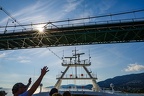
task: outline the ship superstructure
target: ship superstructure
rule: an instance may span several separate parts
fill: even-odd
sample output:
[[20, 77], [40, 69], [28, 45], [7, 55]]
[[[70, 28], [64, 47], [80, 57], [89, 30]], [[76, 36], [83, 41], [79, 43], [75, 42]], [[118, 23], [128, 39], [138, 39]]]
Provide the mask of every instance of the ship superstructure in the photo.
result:
[[[89, 58], [89, 59], [82, 60], [80, 59], [81, 55], [83, 55], [86, 53], [77, 53], [78, 50], [74, 49], [76, 50], [73, 50], [74, 53], [72, 57], [64, 57], [63, 59], [62, 66], [66, 67], [66, 69], [62, 72], [61, 72], [62, 74], [56, 78], [58, 80], [55, 85], [55, 88], [59, 89], [61, 85], [63, 79], [64, 80], [91, 80], [93, 85], [93, 86], [92, 90], [95, 91], [100, 92], [101, 90], [101, 89], [98, 85], [96, 81], [97, 77], [92, 74], [93, 73], [86, 68], [91, 65], [90, 59], [90, 55]], [[84, 69], [86, 73], [87, 74], [77, 74], [77, 67], [80, 67]], [[75, 74], [72, 74], [68, 76], [66, 74], [71, 67], [74, 67], [75, 69]]]

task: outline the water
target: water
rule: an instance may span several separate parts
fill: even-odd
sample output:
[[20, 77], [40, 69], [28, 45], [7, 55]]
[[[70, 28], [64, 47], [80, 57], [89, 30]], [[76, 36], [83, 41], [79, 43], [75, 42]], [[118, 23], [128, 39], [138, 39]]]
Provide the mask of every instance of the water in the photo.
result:
[[[131, 93], [114, 93], [120, 96], [144, 96], [144, 92], [143, 94]], [[0, 89], [0, 91], [4, 91], [8, 94], [5, 96], [12, 96], [13, 95], [11, 89], [12, 88], [2, 88], [4, 89]], [[48, 88], [44, 88], [43, 87], [42, 92], [47, 92], [51, 90]], [[38, 88], [35, 93], [39, 93], [40, 91], [40, 89]]]

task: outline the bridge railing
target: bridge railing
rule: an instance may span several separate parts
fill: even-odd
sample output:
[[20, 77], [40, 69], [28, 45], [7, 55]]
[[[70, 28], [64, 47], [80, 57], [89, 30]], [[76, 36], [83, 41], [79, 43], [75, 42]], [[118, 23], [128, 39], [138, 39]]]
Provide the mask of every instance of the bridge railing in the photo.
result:
[[[47, 29], [52, 29], [67, 28], [77, 27], [84, 26], [97, 25], [108, 24], [123, 23], [129, 22], [133, 22], [144, 21], [144, 18], [131, 18], [133, 19], [128, 19], [114, 20], [103, 21], [99, 21], [91, 22], [93, 21], [87, 22], [75, 23], [71, 24], [73, 23], [69, 24], [65, 24], [61, 25], [62, 24], [56, 24], [55, 26], [51, 25], [47, 26], [46, 30]], [[35, 28], [29, 28], [23, 29], [19, 29], [11, 30], [14, 28], [10, 28], [10, 30], [3, 31], [5, 29], [3, 27], [3, 30], [1, 28], [0, 33], [0, 34], [9, 33], [25, 32], [32, 31], [39, 31]], [[32, 27], [34, 27], [33, 25]]]

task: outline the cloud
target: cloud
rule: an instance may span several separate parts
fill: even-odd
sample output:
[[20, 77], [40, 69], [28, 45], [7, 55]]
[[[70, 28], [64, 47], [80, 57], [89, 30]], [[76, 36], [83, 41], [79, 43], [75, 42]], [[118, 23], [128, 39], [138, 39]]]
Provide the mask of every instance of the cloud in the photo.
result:
[[[26, 8], [21, 9], [17, 12], [12, 15], [15, 17], [19, 17], [20, 20], [18, 21], [25, 23], [29, 22], [29, 21], [33, 22], [32, 21], [34, 22], [35, 21], [39, 22], [38, 21], [43, 19], [44, 20], [45, 19], [44, 15], [45, 11], [43, 11], [47, 8], [45, 7], [41, 7], [46, 5], [44, 5], [45, 3], [40, 2], [36, 2], [35, 4], [24, 7]], [[39, 19], [40, 18], [42, 19]]]
[[30, 62], [30, 60], [20, 60], [21, 63], [26, 63]]
[[82, 1], [80, 0], [79, 1], [73, 0], [68, 0], [67, 2], [69, 3], [64, 6], [65, 12], [70, 12], [76, 9], [78, 5], [80, 5]]
[[14, 50], [10, 50], [10, 51], [0, 53], [0, 58], [7, 58], [7, 56], [8, 56], [14, 52]]
[[[16, 21], [20, 23], [21, 24], [40, 22], [46, 21], [45, 10], [46, 12], [45, 8], [46, 9], [45, 3], [37, 2], [31, 5], [27, 6], [25, 6], [25, 7], [21, 9], [21, 8], [17, 11], [12, 13], [12, 12], [10, 13], [12, 17], [16, 19]], [[12, 18], [11, 18], [8, 16], [7, 16], [1, 20], [2, 25], [6, 25], [7, 21], [9, 26], [12, 25], [10, 26], [18, 25], [18, 23], [11, 23], [12, 20], [13, 22]], [[24, 29], [23, 28], [23, 27], [17, 27], [11, 28], [7, 27], [8, 32], [10, 30]], [[31, 28], [34, 26], [24, 26], [25, 29], [26, 28]], [[1, 27], [0, 31], [6, 30], [4, 28], [2, 29]], [[8, 22], [8, 17], [10, 21], [11, 19], [11, 21]]]
[[141, 65], [136, 63], [134, 64], [129, 64], [127, 67], [127, 69], [126, 67], [124, 71], [129, 72], [139, 71], [144, 70], [144, 65]]
[[[101, 2], [97, 4], [97, 7], [100, 14], [102, 14], [106, 12], [108, 10], [114, 5], [115, 5], [116, 1], [117, 0], [112, 0], [110, 3], [109, 0], [105, 0], [105, 1], [102, 0]], [[103, 6], [104, 6], [104, 7], [103, 8]]]
[[26, 63], [30, 62], [29, 58], [24, 56], [20, 56], [16, 59], [21, 63]]
[[[50, 11], [48, 10], [46, 10], [50, 8], [52, 4], [48, 2], [37, 1], [33, 3], [23, 7], [16, 11], [10, 12], [11, 16], [21, 23], [21, 24], [24, 23], [29, 23], [33, 22], [31, 23], [37, 22], [41, 22], [46, 21], [46, 20], [48, 16], [45, 14]], [[10, 17], [6, 16], [5, 18], [1, 20], [1, 23], [6, 23], [9, 17], [12, 21], [12, 19]]]
[[[56, 6], [57, 3], [58, 5], [57, 1], [47, 2], [43, 2], [39, 1], [35, 2], [32, 4], [30, 4], [21, 8], [19, 8], [19, 10], [15, 12], [11, 12], [12, 17], [13, 17], [21, 24], [26, 24], [44, 22], [48, 22], [48, 20], [53, 20], [60, 19], [64, 17], [72, 11], [76, 9], [78, 5], [79, 6], [81, 4], [82, 0], [79, 1], [75, 0], [68, 0], [66, 4], [65, 3], [60, 4], [60, 6]], [[2, 18], [1, 23], [3, 23], [3, 25], [6, 25], [6, 23], [8, 19], [8, 17], [7, 17], [3, 19]], [[8, 27], [7, 30], [11, 30], [24, 29], [21, 27], [17, 27], [13, 28], [10, 29]], [[10, 23], [10, 21], [8, 25], [12, 25], [13, 26], [18, 24], [16, 23]], [[23, 26], [26, 28], [32, 28], [35, 26]], [[1, 29], [2, 31], [5, 29]]]
[[26, 56], [28, 57], [24, 56], [18, 56], [18, 57], [13, 55], [13, 56], [5, 58], [10, 61], [16, 61], [22, 63], [27, 63], [31, 62], [30, 57]]
[[6, 56], [5, 52], [4, 54], [3, 52], [1, 55], [0, 53], [0, 58], [2, 58]]

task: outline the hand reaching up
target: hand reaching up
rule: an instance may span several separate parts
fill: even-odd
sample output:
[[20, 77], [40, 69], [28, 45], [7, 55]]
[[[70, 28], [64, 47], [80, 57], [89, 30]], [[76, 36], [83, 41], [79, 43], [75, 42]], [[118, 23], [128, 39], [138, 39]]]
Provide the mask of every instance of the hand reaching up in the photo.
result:
[[49, 71], [47, 66], [44, 66], [41, 70], [41, 75], [43, 76]]
[[29, 78], [28, 83], [30, 83], [31, 85], [32, 80], [31, 82], [31, 78]]

